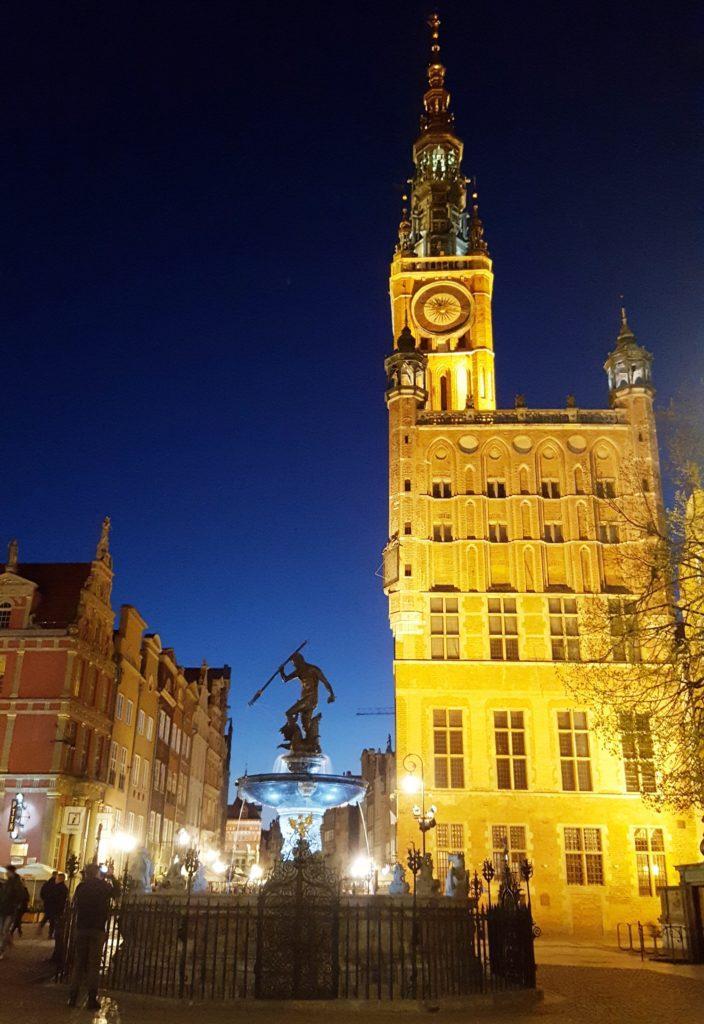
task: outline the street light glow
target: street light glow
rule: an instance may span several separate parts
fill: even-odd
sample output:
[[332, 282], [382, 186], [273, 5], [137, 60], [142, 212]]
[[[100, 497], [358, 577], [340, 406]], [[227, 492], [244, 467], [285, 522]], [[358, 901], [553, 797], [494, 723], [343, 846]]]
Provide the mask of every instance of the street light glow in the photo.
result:
[[349, 871], [351, 878], [367, 878], [372, 874], [374, 865], [372, 859], [366, 856], [360, 855], [351, 863]]
[[422, 788], [421, 778], [413, 773], [408, 773], [401, 778], [401, 787], [406, 794], [411, 795], [417, 794]]
[[118, 831], [113, 837], [113, 845], [119, 850], [124, 853], [130, 853], [136, 848], [137, 842], [136, 837], [129, 833], [122, 831]]

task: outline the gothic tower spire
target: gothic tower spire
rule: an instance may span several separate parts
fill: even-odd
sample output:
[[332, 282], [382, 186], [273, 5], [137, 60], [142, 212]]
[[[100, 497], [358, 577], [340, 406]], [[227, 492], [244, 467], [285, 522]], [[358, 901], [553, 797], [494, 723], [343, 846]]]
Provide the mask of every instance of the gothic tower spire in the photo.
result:
[[401, 377], [405, 381], [403, 396], [425, 406], [425, 411], [455, 413], [496, 408], [491, 300], [493, 285], [492, 265], [479, 212], [476, 182], [468, 197], [468, 180], [462, 172], [463, 143], [456, 134], [440, 47], [440, 18], [434, 13], [429, 20], [430, 48], [420, 130], [413, 146], [414, 175], [410, 181], [409, 208], [404, 204], [391, 271], [390, 286], [395, 353], [406, 350], [410, 337], [418, 353], [426, 359], [423, 367], [419, 358], [401, 368], [395, 359], [387, 361], [388, 382], [387, 399], [396, 395]]
[[439, 28], [441, 23], [437, 14], [433, 14], [428, 21], [431, 34], [431, 46], [427, 71], [428, 87], [423, 97], [423, 112], [420, 119], [420, 134], [413, 147], [415, 173], [412, 182], [411, 242], [416, 255], [463, 255], [467, 252], [466, 183], [461, 171], [463, 144], [454, 133], [454, 116], [450, 110], [450, 95], [445, 84], [446, 69], [440, 58]]

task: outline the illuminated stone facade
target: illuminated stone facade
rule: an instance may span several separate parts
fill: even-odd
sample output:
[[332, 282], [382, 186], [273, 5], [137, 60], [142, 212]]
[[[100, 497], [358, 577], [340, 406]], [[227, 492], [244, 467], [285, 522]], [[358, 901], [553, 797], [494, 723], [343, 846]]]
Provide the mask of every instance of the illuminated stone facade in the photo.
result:
[[[492, 305], [493, 270], [474, 193], [467, 204], [461, 142], [455, 136], [435, 30], [420, 135], [413, 148], [415, 168], [409, 212], [404, 211], [389, 281], [395, 349], [386, 362], [389, 423], [389, 541], [384, 552], [384, 582], [393, 634], [398, 766], [410, 752], [423, 757], [427, 802], [436, 804], [438, 825], [428, 840], [441, 874], [449, 852], [462, 849], [470, 866], [501, 854], [506, 843], [514, 865], [524, 856], [534, 862], [533, 911], [544, 931], [612, 937], [616, 922], [658, 918], [657, 883], [675, 880], [674, 864], [697, 858], [696, 816], [656, 812], [637, 791], [653, 770], [645, 742], [629, 761], [599, 745], [586, 713], [566, 694], [563, 665], [590, 661], [584, 623], [590, 602], [612, 603], [614, 611], [628, 599], [629, 581], [621, 576], [619, 527], [607, 500], [620, 492], [629, 464], [642, 466], [643, 488], [661, 502], [649, 354], [637, 344], [623, 313], [620, 334], [607, 363], [611, 403], [605, 410], [579, 409], [570, 398], [565, 408], [527, 409], [519, 397], [513, 410], [496, 410], [493, 362]], [[402, 852], [419, 837], [409, 798], [399, 789], [397, 848]]]

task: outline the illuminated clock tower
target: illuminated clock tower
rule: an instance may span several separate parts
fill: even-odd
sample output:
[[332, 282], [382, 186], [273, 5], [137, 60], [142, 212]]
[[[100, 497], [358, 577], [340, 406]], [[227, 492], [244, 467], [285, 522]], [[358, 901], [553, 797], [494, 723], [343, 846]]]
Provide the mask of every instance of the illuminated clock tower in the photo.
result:
[[[410, 783], [425, 782], [426, 806], [437, 805], [437, 826], [426, 837], [437, 877], [444, 879], [450, 854], [463, 853], [472, 869], [489, 857], [500, 867], [506, 852], [515, 871], [525, 857], [536, 867], [531, 889], [543, 931], [613, 939], [618, 921], [655, 920], [659, 912], [658, 890], [676, 877], [674, 865], [695, 860], [698, 839], [695, 815], [655, 810], [641, 795], [654, 792], [655, 775], [648, 721], [642, 716], [623, 722], [622, 747], [604, 747], [587, 708], [580, 707], [566, 687], [566, 673], [585, 673], [604, 656], [588, 626], [595, 616], [617, 624], [632, 612], [636, 584], [622, 555], [633, 536], [615, 516], [614, 501], [628, 495], [634, 467], [639, 467], [639, 498], [662, 511], [650, 354], [638, 344], [623, 312], [620, 332], [606, 363], [610, 406], [583, 410], [573, 398], [554, 408], [496, 408], [492, 324], [493, 273], [475, 194], [462, 170], [463, 146], [455, 132], [438, 40], [439, 19], [431, 19], [431, 51], [420, 133], [413, 146], [414, 176], [389, 274], [394, 346], [385, 363], [389, 434], [389, 538], [383, 554], [383, 578], [393, 636], [397, 766], [416, 766]], [[413, 806], [420, 800], [399, 784], [397, 796], [397, 850], [421, 841]], [[614, 677], [642, 655], [615, 629], [609, 640]]]
[[471, 192], [471, 207], [467, 203], [467, 182], [462, 169], [463, 145], [454, 132], [454, 118], [449, 109], [450, 96], [445, 86], [445, 67], [441, 64], [438, 38], [439, 20], [436, 15], [431, 18], [432, 44], [420, 134], [413, 147], [415, 173], [411, 183], [410, 217], [406, 208], [399, 229], [399, 240], [391, 270], [391, 300], [394, 337], [398, 337], [406, 324], [428, 358], [426, 380], [430, 408], [440, 410], [495, 409], [494, 365], [491, 304], [493, 282], [492, 265], [478, 212], [476, 191]]

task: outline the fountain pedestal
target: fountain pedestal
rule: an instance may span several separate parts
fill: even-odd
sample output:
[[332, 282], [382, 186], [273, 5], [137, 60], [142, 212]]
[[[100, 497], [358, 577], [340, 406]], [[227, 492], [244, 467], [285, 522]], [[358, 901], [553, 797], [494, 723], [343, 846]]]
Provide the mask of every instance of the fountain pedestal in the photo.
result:
[[283, 859], [291, 859], [298, 838], [304, 838], [313, 853], [322, 848], [321, 829], [323, 814], [329, 808], [359, 803], [366, 793], [367, 781], [358, 776], [332, 774], [330, 760], [326, 755], [292, 752], [278, 757], [272, 773], [240, 777], [238, 781], [238, 793], [241, 799], [257, 803], [272, 809], [277, 813], [284, 842], [282, 853]]

